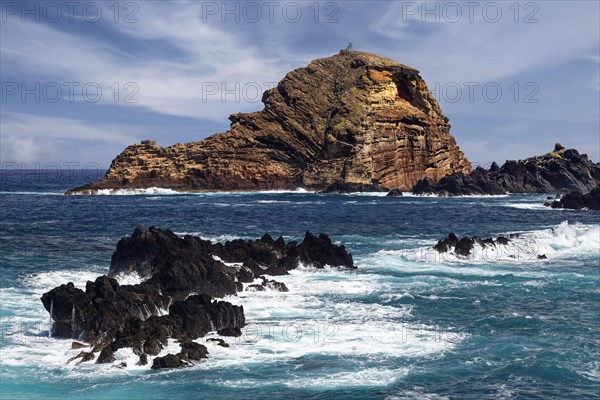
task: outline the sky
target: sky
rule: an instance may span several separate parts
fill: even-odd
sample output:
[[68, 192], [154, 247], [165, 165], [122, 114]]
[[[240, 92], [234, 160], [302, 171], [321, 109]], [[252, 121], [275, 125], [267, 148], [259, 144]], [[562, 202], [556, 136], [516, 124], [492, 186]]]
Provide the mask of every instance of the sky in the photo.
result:
[[351, 43], [354, 49], [376, 53], [417, 68], [449, 118], [453, 136], [474, 166], [543, 154], [553, 149], [555, 141], [589, 155], [595, 161], [600, 161], [600, 2], [596, 1], [256, 1], [233, 2], [213, 1], [1, 1], [0, 31], [0, 162], [3, 167], [34, 168], [47, 165], [109, 166], [112, 159], [128, 145], [144, 139], [154, 139], [162, 146], [199, 140], [229, 128], [229, 114], [261, 110], [261, 92], [273, 86], [290, 71], [307, 65], [312, 59], [334, 55]]

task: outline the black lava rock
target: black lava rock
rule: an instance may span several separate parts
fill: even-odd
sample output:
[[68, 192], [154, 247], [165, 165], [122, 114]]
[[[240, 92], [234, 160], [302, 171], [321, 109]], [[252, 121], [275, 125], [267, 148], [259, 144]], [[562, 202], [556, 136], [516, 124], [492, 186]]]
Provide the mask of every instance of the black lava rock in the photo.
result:
[[167, 368], [171, 369], [176, 368], [180, 368], [188, 365], [188, 362], [182, 359], [180, 355], [168, 354], [162, 357], [158, 357], [154, 358], [153, 363], [150, 369], [163, 369]]
[[[233, 240], [220, 245], [192, 236], [178, 237], [172, 231], [153, 228], [136, 228], [133, 235], [120, 240], [112, 257], [109, 276], [100, 276], [94, 282], [88, 281], [84, 291], [70, 283], [57, 287], [42, 295], [41, 301], [53, 320], [52, 336], [72, 338], [92, 344], [92, 353], [99, 352], [97, 363], [111, 363], [115, 361], [114, 353], [121, 348], [130, 347], [140, 357], [139, 364], [148, 363], [147, 355], [158, 355], [167, 344], [169, 338], [179, 339], [182, 344], [182, 353], [155, 358], [152, 368], [168, 368], [185, 366], [188, 360], [203, 358], [208, 354], [205, 347], [191, 341], [214, 331], [224, 336], [240, 336], [245, 323], [243, 307], [212, 299], [233, 294], [242, 289], [242, 282], [251, 282], [260, 277], [262, 281], [260, 288], [281, 291], [289, 290], [283, 283], [266, 279], [265, 275], [282, 275], [302, 263], [320, 268], [326, 265], [354, 268], [352, 256], [341, 246], [334, 245], [328, 235], [315, 236], [308, 232], [300, 245], [295, 242], [286, 243], [280, 236], [276, 241], [268, 234], [255, 241]], [[135, 285], [120, 285], [114, 277], [131, 273], [139, 275], [145, 281]], [[90, 359], [83, 351], [80, 358]], [[237, 264], [229, 267], [224, 262]]]
[[600, 185], [586, 194], [576, 191], [566, 194], [559, 200], [550, 203], [551, 208], [577, 209], [575, 210], [585, 209], [598, 211], [600, 208]]
[[385, 196], [390, 197], [399, 197], [403, 196], [403, 194], [402, 190], [398, 189], [393, 189]]
[[449, 233], [445, 239], [439, 241], [433, 248], [440, 253], [445, 253], [454, 250], [454, 253], [459, 256], [466, 257], [470, 255], [473, 248], [476, 243], [485, 248], [487, 246], [507, 245], [510, 241], [506, 237], [500, 236], [494, 240], [493, 238], [484, 238], [482, 239], [475, 236], [471, 237], [464, 237], [460, 239], [453, 233]]
[[494, 162], [488, 170], [478, 167], [469, 174], [455, 173], [444, 177], [437, 182], [432, 182], [426, 178], [417, 182], [412, 189], [413, 193], [421, 195], [434, 194], [445, 196], [483, 195], [499, 195], [509, 193], [568, 193], [574, 191], [582, 193], [588, 193], [600, 184], [600, 163], [592, 163], [585, 154], [581, 154], [575, 149], [566, 149], [561, 146], [555, 147], [554, 151], [544, 155], [517, 161], [507, 161], [501, 168]]

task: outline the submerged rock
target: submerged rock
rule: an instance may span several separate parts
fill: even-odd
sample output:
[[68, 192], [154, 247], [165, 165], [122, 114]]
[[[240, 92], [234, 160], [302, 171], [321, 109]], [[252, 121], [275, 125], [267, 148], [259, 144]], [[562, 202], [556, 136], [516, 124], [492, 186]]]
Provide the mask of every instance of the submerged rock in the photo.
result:
[[447, 196], [482, 195], [500, 195], [508, 193], [565, 193], [576, 191], [587, 193], [600, 184], [600, 163], [592, 163], [585, 154], [581, 154], [575, 149], [566, 149], [558, 144], [554, 151], [544, 155], [517, 161], [507, 161], [501, 168], [494, 163], [489, 171], [479, 166], [471, 174], [459, 173], [454, 173], [442, 178], [438, 182], [426, 178], [419, 181], [413, 186], [413, 193], [421, 195], [432, 194]]
[[230, 347], [228, 343], [226, 343], [223, 339], [219, 338], [211, 338], [207, 339], [207, 343], [209, 341], [217, 342], [217, 345], [227, 348]]
[[391, 197], [399, 197], [403, 196], [403, 194], [402, 190], [398, 189], [393, 189], [395, 190], [391, 190], [386, 196]]
[[248, 290], [261, 291], [270, 290], [282, 292], [288, 292], [289, 290], [285, 284], [281, 282], [278, 282], [274, 280], [269, 280], [265, 277], [261, 275], [262, 282], [259, 284], [253, 284], [248, 286]]

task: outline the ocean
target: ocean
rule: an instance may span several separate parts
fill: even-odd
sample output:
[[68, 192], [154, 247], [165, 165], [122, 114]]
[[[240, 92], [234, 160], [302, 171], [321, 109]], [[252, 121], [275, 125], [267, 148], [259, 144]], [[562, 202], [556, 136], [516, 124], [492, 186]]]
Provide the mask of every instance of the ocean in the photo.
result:
[[[179, 194], [158, 188], [127, 195], [63, 196], [64, 190], [98, 178], [82, 171], [4, 171], [0, 176], [0, 311], [1, 325], [0, 358], [0, 399], [307, 399], [600, 399], [600, 212], [557, 210], [542, 207], [547, 195], [450, 198], [405, 196], [391, 199], [379, 193], [332, 195], [303, 192], [274, 192]], [[66, 362], [80, 351], [70, 349], [72, 340], [49, 338], [50, 319], [40, 300], [42, 293], [69, 281], [82, 288], [87, 281], [107, 272], [117, 241], [140, 225], [168, 228], [180, 235], [191, 233], [217, 242], [235, 238], [256, 239], [266, 233], [300, 241], [306, 231], [329, 234], [336, 243], [344, 244], [354, 256], [357, 270], [300, 268], [275, 279], [288, 285], [289, 292], [242, 292], [225, 300], [244, 306], [247, 324], [240, 338], [226, 338], [229, 349], [198, 339], [210, 350], [209, 358], [185, 369], [156, 371], [135, 364], [135, 355], [126, 349], [119, 350], [116, 363], [127, 362], [125, 369], [103, 364]], [[484, 237], [520, 233], [520, 237], [494, 250], [477, 248], [468, 259], [439, 254], [430, 248], [451, 231], [459, 235]]]

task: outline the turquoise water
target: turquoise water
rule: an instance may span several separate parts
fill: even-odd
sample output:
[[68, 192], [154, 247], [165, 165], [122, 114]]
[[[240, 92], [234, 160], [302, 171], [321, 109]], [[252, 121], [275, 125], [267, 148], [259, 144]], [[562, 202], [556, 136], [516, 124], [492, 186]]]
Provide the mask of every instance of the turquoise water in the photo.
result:
[[[547, 196], [531, 195], [450, 199], [430, 197], [385, 198], [375, 194], [329, 195], [296, 192], [229, 194], [166, 195], [164, 191], [124, 196], [62, 196], [64, 189], [92, 179], [89, 175], [2, 174], [0, 193], [0, 228], [1, 252], [0, 313], [2, 328], [0, 361], [1, 399], [160, 399], [220, 398], [401, 399], [596, 399], [600, 390], [600, 213], [546, 209], [541, 206]], [[156, 372], [134, 365], [132, 352], [120, 350], [117, 363], [128, 361], [127, 369], [107, 365], [66, 363], [78, 350], [70, 350], [71, 341], [48, 338], [49, 319], [39, 300], [42, 293], [70, 280], [83, 287], [86, 281], [106, 272], [118, 238], [130, 234], [137, 225], [153, 225], [220, 241], [235, 238], [257, 238], [266, 232], [300, 240], [306, 230], [328, 233], [353, 253], [358, 269], [354, 271], [300, 269], [277, 279], [286, 283], [291, 292], [244, 292], [227, 300], [244, 306], [248, 324], [241, 338], [227, 338], [230, 349], [207, 343], [210, 358], [189, 369]], [[467, 260], [433, 252], [428, 248], [452, 231], [459, 235], [488, 236], [521, 231], [522, 237], [493, 252], [479, 249]]]

